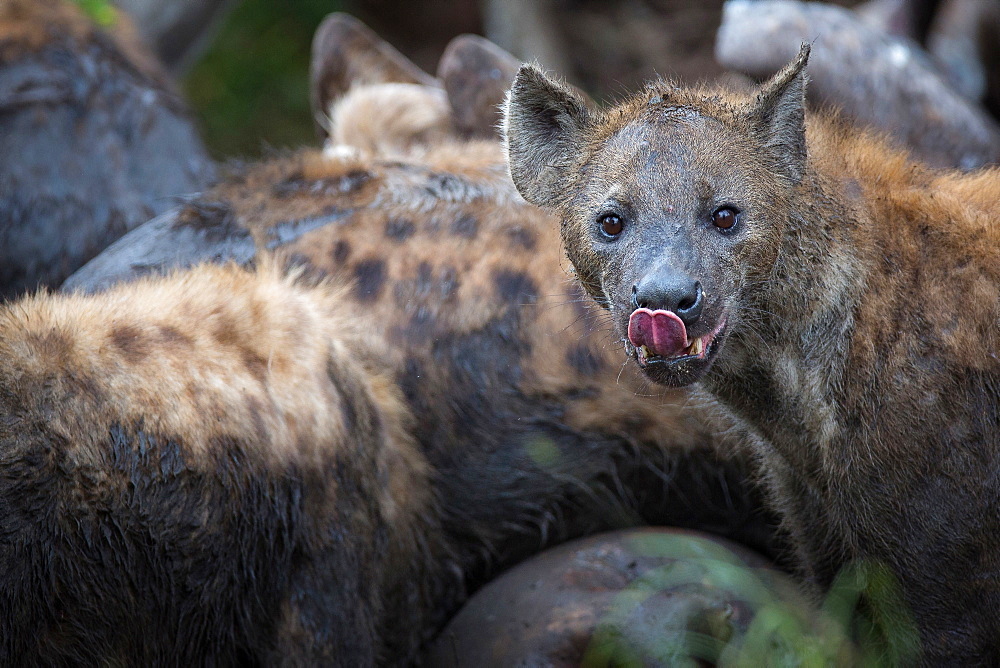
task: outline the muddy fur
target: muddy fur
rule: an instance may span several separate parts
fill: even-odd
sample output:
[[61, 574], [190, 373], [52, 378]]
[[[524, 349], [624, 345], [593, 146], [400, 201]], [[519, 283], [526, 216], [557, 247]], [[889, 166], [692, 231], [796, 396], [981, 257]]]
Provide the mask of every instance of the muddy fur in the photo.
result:
[[[506, 127], [511, 173], [525, 197], [560, 214], [565, 246], [585, 288], [607, 308], [614, 330], [635, 357], [625, 331], [632, 311], [632, 286], [658, 272], [678, 272], [702, 282], [706, 302], [689, 335], [703, 336], [725, 321], [705, 360], [649, 363], [647, 377], [673, 387], [697, 383], [760, 437], [756, 450], [775, 505], [789, 530], [804, 574], [823, 588], [848, 561], [867, 558], [891, 566], [917, 624], [926, 663], [995, 664], [1000, 656], [1000, 482], [1000, 417], [998, 413], [1000, 276], [994, 215], [1000, 214], [1000, 174], [995, 169], [969, 174], [930, 170], [877, 137], [829, 118], [803, 113], [805, 48], [799, 58], [752, 97], [683, 88], [661, 81], [606, 112], [590, 109], [569, 90], [528, 65], [519, 72], [508, 103]], [[740, 223], [731, 233], [713, 227], [712, 213], [725, 205], [737, 209]], [[623, 231], [612, 239], [601, 231], [601, 217], [610, 210], [623, 218]]]

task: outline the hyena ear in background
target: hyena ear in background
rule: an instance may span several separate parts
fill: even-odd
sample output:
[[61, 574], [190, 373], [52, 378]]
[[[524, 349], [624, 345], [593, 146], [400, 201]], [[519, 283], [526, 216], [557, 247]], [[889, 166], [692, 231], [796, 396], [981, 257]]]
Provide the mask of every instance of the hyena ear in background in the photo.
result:
[[556, 206], [562, 197], [566, 180], [578, 154], [591, 115], [585, 100], [569, 86], [549, 79], [537, 66], [526, 64], [519, 69], [505, 104], [503, 128], [510, 171], [515, 186], [527, 201], [540, 206]]
[[460, 35], [450, 42], [440, 60], [437, 73], [446, 90], [456, 128], [463, 136], [477, 138], [496, 138], [502, 118], [502, 106], [506, 92], [514, 79], [521, 62], [512, 55], [486, 39], [473, 35]]
[[318, 28], [313, 38], [310, 69], [310, 95], [312, 111], [323, 136], [327, 134], [326, 120], [332, 104], [345, 95], [352, 86], [383, 83], [407, 83], [438, 87], [440, 84], [360, 21], [348, 14], [334, 13], [327, 16]]
[[809, 44], [803, 44], [796, 58], [764, 84], [751, 109], [750, 120], [760, 139], [773, 155], [778, 171], [795, 185], [801, 181], [806, 166], [806, 147], [804, 117], [805, 111], [806, 66], [810, 51]]

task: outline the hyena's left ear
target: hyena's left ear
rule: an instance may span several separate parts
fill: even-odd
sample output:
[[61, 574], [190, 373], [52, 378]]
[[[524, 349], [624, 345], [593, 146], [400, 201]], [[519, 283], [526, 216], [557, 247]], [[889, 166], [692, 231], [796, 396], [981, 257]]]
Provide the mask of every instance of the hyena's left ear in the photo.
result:
[[810, 45], [803, 43], [798, 56], [764, 84], [752, 107], [750, 118], [761, 139], [773, 155], [781, 172], [795, 184], [801, 181], [806, 166], [806, 148], [804, 119], [805, 111], [805, 91], [807, 80], [805, 69], [810, 52]]
[[589, 120], [590, 114], [585, 100], [568, 86], [549, 79], [540, 69], [533, 65], [525, 64], [520, 67], [504, 105], [503, 131], [510, 171], [515, 186], [527, 201], [540, 206], [555, 206], [565, 190], [566, 180], [584, 141], [584, 130]]

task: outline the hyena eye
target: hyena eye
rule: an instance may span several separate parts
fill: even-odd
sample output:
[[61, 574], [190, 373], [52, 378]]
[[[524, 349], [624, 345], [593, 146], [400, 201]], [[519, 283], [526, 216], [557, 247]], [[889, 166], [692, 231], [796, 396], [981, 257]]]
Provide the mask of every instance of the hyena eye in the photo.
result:
[[598, 222], [604, 235], [610, 238], [616, 237], [623, 231], [624, 223], [621, 217], [616, 214], [605, 214], [599, 217]]
[[729, 206], [724, 206], [716, 210], [712, 215], [712, 222], [715, 227], [726, 232], [732, 232], [738, 223], [738, 212], [733, 208]]

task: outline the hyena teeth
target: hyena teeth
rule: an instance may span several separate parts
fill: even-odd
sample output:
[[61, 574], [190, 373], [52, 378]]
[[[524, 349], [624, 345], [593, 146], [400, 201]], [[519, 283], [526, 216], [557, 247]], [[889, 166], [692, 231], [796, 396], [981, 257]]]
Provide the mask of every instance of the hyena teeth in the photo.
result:
[[689, 350], [689, 354], [697, 356], [701, 355], [704, 346], [702, 338], [696, 338], [692, 343]]

